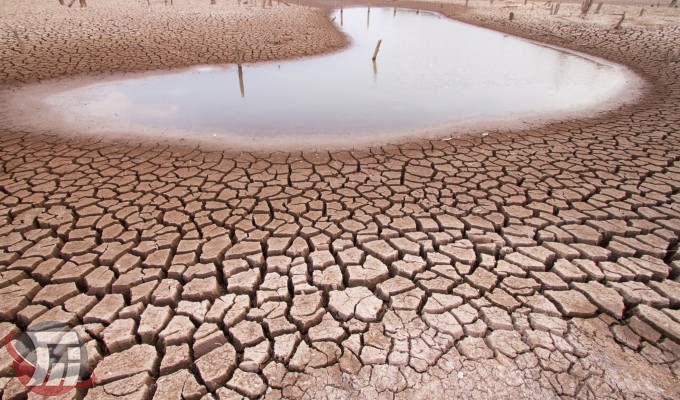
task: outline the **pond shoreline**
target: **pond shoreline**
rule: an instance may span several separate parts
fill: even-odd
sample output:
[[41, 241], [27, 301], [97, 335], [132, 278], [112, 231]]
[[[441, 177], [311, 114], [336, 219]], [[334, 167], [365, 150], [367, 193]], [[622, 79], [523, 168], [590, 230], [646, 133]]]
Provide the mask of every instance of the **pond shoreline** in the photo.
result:
[[[594, 98], [585, 105], [548, 112], [509, 113], [503, 116], [466, 118], [458, 121], [433, 124], [423, 128], [368, 130], [348, 135], [337, 135], [333, 132], [325, 133], [323, 127], [311, 137], [305, 134], [257, 135], [238, 133], [204, 131], [167, 127], [154, 127], [119, 121], [113, 116], [92, 117], [85, 111], [80, 110], [79, 102], [88, 100], [75, 97], [55, 106], [45, 103], [55, 95], [85, 86], [106, 86], [108, 82], [118, 84], [130, 79], [151, 79], [194, 71], [202, 67], [196, 66], [167, 70], [119, 74], [94, 77], [82, 76], [26, 85], [0, 90], [0, 102], [3, 106], [4, 119], [12, 126], [21, 126], [32, 131], [50, 130], [72, 138], [86, 137], [108, 140], [137, 140], [150, 143], [159, 141], [184, 145], [196, 145], [206, 148], [234, 149], [244, 151], [260, 151], [339, 150], [349, 148], [367, 148], [388, 144], [407, 143], [414, 140], [441, 139], [451, 140], [455, 138], [472, 137], [499, 131], [534, 128], [565, 119], [594, 117], [623, 106], [638, 102], [645, 90], [646, 83], [626, 67], [582, 52], [545, 43], [519, 36], [524, 41], [610, 65], [626, 75], [627, 84], [619, 87], [616, 93], [607, 95], [606, 99]], [[262, 63], [247, 64], [245, 71], [248, 78], [249, 66], [258, 67], [281, 64], [280, 60]], [[235, 64], [206, 66], [217, 69], [234, 70]], [[309, 61], [329, 56], [332, 52], [312, 57]], [[347, 8], [361, 7], [356, 3]], [[449, 17], [457, 21], [457, 14]], [[417, 10], [413, 8], [400, 8], [404, 10]], [[446, 16], [440, 12], [431, 11], [436, 14]], [[350, 51], [346, 48], [338, 52]]]

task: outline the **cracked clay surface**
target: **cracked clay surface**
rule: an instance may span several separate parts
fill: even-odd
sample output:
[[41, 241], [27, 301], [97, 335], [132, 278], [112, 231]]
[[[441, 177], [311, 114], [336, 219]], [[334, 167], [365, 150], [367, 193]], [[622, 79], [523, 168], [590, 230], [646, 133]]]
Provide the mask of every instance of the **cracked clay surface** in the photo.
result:
[[[559, 16], [550, 16], [543, 3], [441, 4], [398, 2], [400, 7], [419, 7], [512, 34], [580, 50], [630, 66], [649, 83], [640, 101], [594, 118], [569, 120], [535, 128], [448, 140], [427, 140], [362, 149], [288, 153], [262, 153], [65, 137], [56, 132], [29, 132], [0, 121], [0, 336], [45, 321], [60, 321], [75, 327], [86, 342], [88, 362], [98, 380], [96, 386], [64, 397], [96, 399], [279, 399], [617, 398], [680, 399], [680, 255], [676, 253], [680, 229], [680, 115], [677, 109], [680, 99], [677, 10], [653, 10], [612, 30], [617, 18], [605, 5], [601, 15], [585, 22], [576, 17], [579, 5], [563, 5]], [[248, 61], [295, 57], [338, 49], [345, 43], [321, 11], [294, 4], [249, 5], [218, 1], [218, 6], [177, 4], [166, 8], [159, 2], [105, 5], [93, 0], [86, 10], [28, 1], [2, 3], [2, 14], [16, 23], [1, 27], [0, 76], [6, 86], [77, 73], [153, 69], [232, 60], [222, 40], [190, 44], [222, 26], [245, 37]], [[0, 389], [3, 399], [37, 398], [12, 377], [11, 357], [0, 349]], [[676, 16], [675, 23], [645, 24], [657, 12]], [[269, 38], [276, 30], [291, 30], [290, 39]], [[140, 43], [126, 29], [138, 30]]]

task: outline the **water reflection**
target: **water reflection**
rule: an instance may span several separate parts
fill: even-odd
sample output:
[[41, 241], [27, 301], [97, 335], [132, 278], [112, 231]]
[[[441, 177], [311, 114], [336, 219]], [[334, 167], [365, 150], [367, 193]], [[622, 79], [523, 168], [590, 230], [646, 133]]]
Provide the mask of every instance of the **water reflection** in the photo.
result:
[[[140, 127], [140, 131], [173, 128], [216, 134], [236, 133], [260, 137], [293, 134], [311, 135], [322, 134], [347, 135], [378, 130], [392, 132], [416, 129], [473, 118], [493, 118], [515, 113], [542, 113], [589, 105], [593, 98], [606, 97], [625, 83], [626, 77], [617, 67], [597, 63], [582, 57], [443, 18], [431, 13], [389, 8], [351, 8], [346, 10], [342, 7], [331, 16], [353, 40], [351, 47], [345, 51], [304, 60], [243, 66], [243, 70], [230, 66], [198, 68], [182, 72], [95, 85], [59, 93], [49, 100], [68, 118], [92, 117], [102, 122], [100, 126], [132, 125]], [[377, 62], [370, 61], [379, 38], [384, 40]], [[220, 90], [233, 85], [238, 78], [239, 90]], [[244, 75], [249, 79], [248, 96], [245, 96]], [[78, 104], [68, 109], [59, 109], [59, 104]]]

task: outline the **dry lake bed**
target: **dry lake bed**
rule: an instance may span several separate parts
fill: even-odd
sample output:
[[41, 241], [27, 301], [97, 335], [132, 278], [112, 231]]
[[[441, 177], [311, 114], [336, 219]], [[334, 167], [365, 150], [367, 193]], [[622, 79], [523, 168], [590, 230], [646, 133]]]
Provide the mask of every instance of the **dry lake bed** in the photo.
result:
[[0, 393], [2, 399], [282, 399], [542, 399], [573, 398], [680, 399], [680, 195], [680, 10], [669, 3], [622, 1], [590, 4], [520, 1], [358, 1], [120, 0], [60, 1], [26, 0], [0, 3], [0, 303]]

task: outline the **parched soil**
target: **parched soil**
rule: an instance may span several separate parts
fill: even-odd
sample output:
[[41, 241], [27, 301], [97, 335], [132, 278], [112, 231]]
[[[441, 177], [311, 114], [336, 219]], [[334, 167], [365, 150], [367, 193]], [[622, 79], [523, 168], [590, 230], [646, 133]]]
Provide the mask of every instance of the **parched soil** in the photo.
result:
[[[68, 138], [49, 132], [27, 132], [18, 127], [2, 128], [0, 144], [0, 336], [47, 320], [75, 325], [84, 338], [98, 385], [86, 392], [87, 399], [314, 398], [446, 399], [451, 398], [680, 398], [680, 255], [676, 253], [680, 229], [679, 191], [680, 187], [680, 63], [677, 10], [654, 7], [638, 18], [640, 6], [604, 6], [599, 17], [578, 18], [578, 5], [563, 4], [557, 16], [550, 16], [543, 2], [445, 4], [390, 2], [401, 7], [420, 7], [501, 31], [594, 54], [630, 66], [649, 82], [640, 101], [594, 118], [573, 119], [529, 130], [496, 132], [484, 137], [438, 141], [428, 140], [359, 150], [265, 154]], [[0, 349], [2, 398], [25, 398], [26, 390], [12, 375], [11, 359]], [[10, 82], [38, 79], [33, 71], [16, 78], [3, 55], [0, 71]], [[252, 13], [274, 19], [290, 11], [275, 1], [271, 9], [252, 8]], [[615, 30], [618, 9], [626, 9], [631, 17]], [[325, 13], [291, 5], [289, 10], [323, 17]], [[199, 33], [204, 20], [197, 16], [186, 26]], [[296, 39], [287, 44], [296, 50], [308, 48]], [[331, 38], [333, 34], [320, 27], [319, 37]], [[270, 47], [255, 39], [249, 48]], [[50, 74], [39, 61], [35, 69]], [[87, 12], [97, 14], [93, 1]]]
[[261, 0], [252, 0], [243, 2], [219, 0], [215, 6], [208, 1], [190, 0], [173, 1], [173, 6], [166, 6], [161, 0], [152, 0], [148, 6], [146, 0], [91, 0], [89, 7], [79, 8], [77, 3], [71, 8], [60, 6], [57, 1], [26, 0], [19, 2], [1, 2], [0, 13], [5, 21], [0, 27], [0, 82], [6, 84], [31, 82], [71, 75], [135, 72], [213, 63], [236, 63], [238, 49], [242, 62], [272, 61], [303, 57], [338, 50], [347, 45], [347, 39], [334, 27], [324, 10], [274, 0], [263, 8]]

